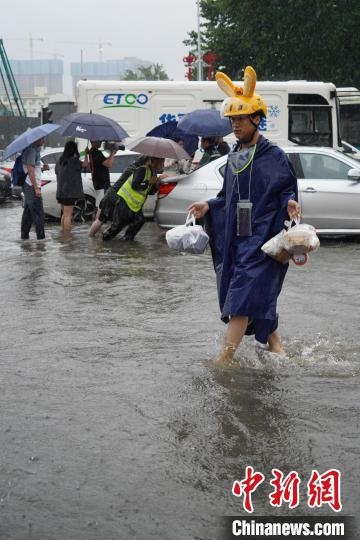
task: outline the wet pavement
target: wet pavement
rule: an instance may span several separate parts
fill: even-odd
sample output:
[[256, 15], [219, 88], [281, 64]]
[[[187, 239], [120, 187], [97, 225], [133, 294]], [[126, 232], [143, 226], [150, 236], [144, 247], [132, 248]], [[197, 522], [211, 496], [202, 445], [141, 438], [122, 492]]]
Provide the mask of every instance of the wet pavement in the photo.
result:
[[[71, 239], [64, 239], [57, 225], [47, 225], [47, 242], [19, 241], [21, 208], [17, 202], [0, 206], [1, 393], [0, 398], [0, 540], [24, 540], [221, 539], [220, 516], [242, 514], [241, 501], [230, 494], [233, 481], [243, 477], [246, 464], [265, 474], [267, 480], [253, 495], [255, 515], [335, 515], [327, 505], [318, 511], [306, 507], [306, 484], [313, 469], [323, 472], [334, 467], [341, 471], [343, 515], [357, 515], [359, 508], [359, 419], [360, 339], [359, 287], [360, 239], [326, 241], [305, 267], [290, 267], [279, 303], [280, 325], [288, 356], [282, 359], [255, 347], [253, 339], [247, 337], [237, 355], [238, 367], [223, 372], [204, 365], [218, 353], [225, 327], [219, 319], [215, 284], [210, 255], [196, 256], [169, 252], [162, 231], [148, 222], [132, 245], [119, 239], [107, 244], [87, 237], [88, 225], [75, 226]], [[298, 472], [302, 480], [299, 507], [295, 510], [270, 508], [269, 500], [271, 468]]]

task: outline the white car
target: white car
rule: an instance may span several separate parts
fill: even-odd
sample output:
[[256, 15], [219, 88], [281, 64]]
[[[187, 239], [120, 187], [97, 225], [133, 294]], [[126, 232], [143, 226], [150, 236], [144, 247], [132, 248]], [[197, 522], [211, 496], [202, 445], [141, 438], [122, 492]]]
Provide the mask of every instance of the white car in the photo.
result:
[[[56, 196], [57, 183], [54, 169], [51, 165], [50, 171], [44, 171], [42, 175], [42, 195], [45, 215], [52, 218], [61, 219], [61, 206], [57, 203]], [[74, 221], [86, 221], [92, 219], [94, 215], [95, 205], [95, 193], [90, 172], [82, 173], [83, 181], [83, 186], [85, 198], [76, 202], [74, 209]], [[122, 151], [118, 151], [115, 156], [113, 166], [110, 170], [110, 181], [112, 185], [118, 180], [121, 174], [140, 154], [127, 150]], [[152, 219], [155, 206], [156, 196], [149, 196], [144, 206], [144, 216]], [[60, 149], [60, 156], [62, 152]]]
[[[289, 157], [294, 167], [298, 179], [299, 199], [302, 209], [302, 221], [315, 226], [319, 234], [333, 235], [340, 234], [360, 234], [360, 163], [345, 154], [332, 148], [322, 147], [308, 147], [295, 145], [283, 148]], [[158, 225], [162, 228], [170, 228], [184, 223], [187, 215], [187, 209], [192, 202], [203, 201], [216, 197], [222, 186], [226, 166], [227, 156], [222, 157], [189, 174], [163, 180], [160, 186], [154, 217]]]

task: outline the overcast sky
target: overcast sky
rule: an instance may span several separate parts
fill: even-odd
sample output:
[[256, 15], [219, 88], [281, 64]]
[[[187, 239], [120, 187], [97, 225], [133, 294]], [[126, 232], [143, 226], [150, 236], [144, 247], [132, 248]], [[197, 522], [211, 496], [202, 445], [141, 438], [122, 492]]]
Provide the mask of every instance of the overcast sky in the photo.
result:
[[[103, 45], [103, 60], [121, 59], [127, 56], [133, 56], [163, 65], [170, 78], [177, 80], [184, 80], [185, 68], [182, 60], [187, 51], [182, 42], [187, 36], [187, 32], [197, 28], [197, 13], [196, 0], [29, 0], [1, 0], [1, 33], [9, 59], [30, 59], [30, 33], [33, 38], [34, 59], [54, 58], [56, 54], [64, 61], [64, 92], [70, 92], [70, 61], [80, 62], [82, 48], [84, 62], [99, 60], [98, 42], [109, 43], [113, 45]], [[44, 41], [35, 40], [42, 37]]]

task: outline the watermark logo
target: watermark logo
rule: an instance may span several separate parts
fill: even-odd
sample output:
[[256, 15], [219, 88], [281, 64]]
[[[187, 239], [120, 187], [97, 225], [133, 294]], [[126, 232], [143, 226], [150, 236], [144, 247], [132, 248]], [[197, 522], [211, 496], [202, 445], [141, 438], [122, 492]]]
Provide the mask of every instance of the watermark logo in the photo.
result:
[[[327, 504], [334, 512], [340, 512], [342, 508], [341, 497], [341, 474], [339, 470], [335, 469], [331, 469], [321, 474], [316, 470], [313, 470], [310, 478], [307, 484], [307, 504], [309, 508], [319, 508]], [[294, 509], [299, 505], [300, 499], [299, 487], [301, 482], [300, 475], [295, 471], [291, 471], [286, 477], [283, 472], [274, 468], [272, 470], [272, 478], [269, 483], [273, 490], [269, 495], [268, 499], [271, 506], [280, 508], [283, 503], [287, 505], [289, 509]], [[252, 502], [252, 495], [264, 481], [265, 477], [262, 473], [255, 471], [253, 467], [249, 466], [245, 470], [245, 475], [243, 479], [234, 481], [232, 487], [232, 494], [238, 498], [242, 498], [243, 509], [248, 513], [252, 513], [255, 510]]]
[[110, 94], [105, 94], [103, 99], [104, 107], [102, 108], [130, 108], [145, 109], [150, 97], [144, 93], [108, 93]]

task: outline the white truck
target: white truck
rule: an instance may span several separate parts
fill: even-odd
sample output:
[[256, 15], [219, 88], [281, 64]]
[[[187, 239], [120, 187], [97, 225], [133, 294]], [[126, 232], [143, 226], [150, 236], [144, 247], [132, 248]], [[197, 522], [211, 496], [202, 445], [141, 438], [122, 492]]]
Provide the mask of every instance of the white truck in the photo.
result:
[[[179, 81], [82, 81], [77, 83], [77, 111], [82, 112], [92, 112], [111, 117], [124, 127], [132, 139], [142, 136], [159, 124], [172, 120], [178, 120], [185, 114], [195, 109], [204, 108], [219, 108], [225, 96], [215, 82]], [[341, 147], [336, 88], [332, 83], [301, 81], [273, 82], [264, 82], [258, 81], [255, 91], [263, 96], [268, 106], [268, 117], [262, 121], [260, 129], [267, 138], [280, 145], [298, 144], [316, 146]]]

